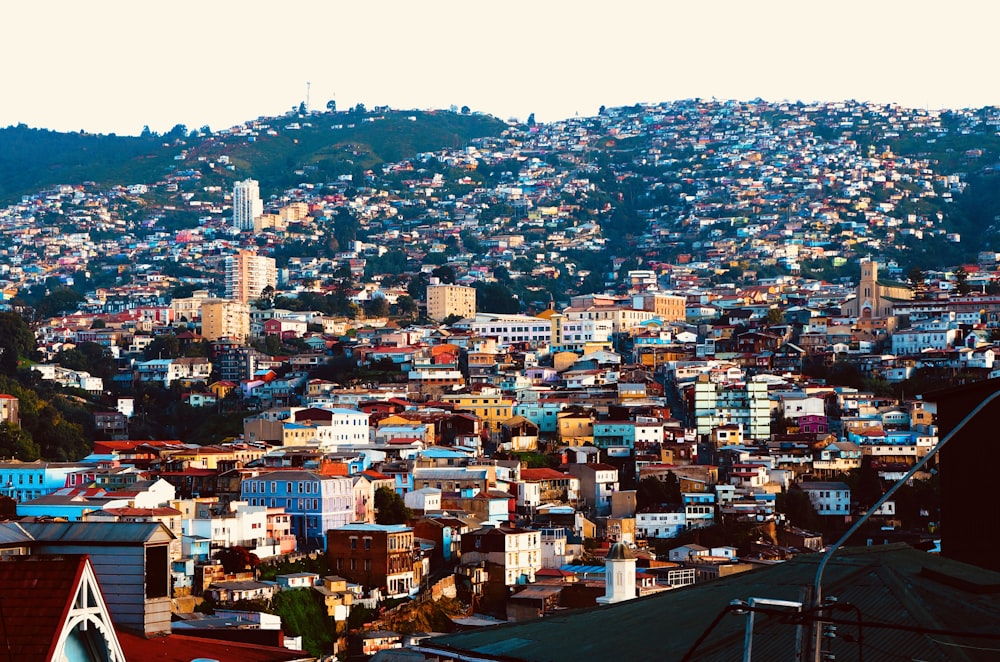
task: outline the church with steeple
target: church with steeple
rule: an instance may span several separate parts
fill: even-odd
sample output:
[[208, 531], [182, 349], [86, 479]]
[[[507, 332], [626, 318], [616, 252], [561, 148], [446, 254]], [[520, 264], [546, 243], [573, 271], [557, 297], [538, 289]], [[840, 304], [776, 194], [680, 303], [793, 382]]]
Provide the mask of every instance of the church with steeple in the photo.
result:
[[894, 314], [894, 306], [896, 302], [913, 300], [914, 296], [912, 288], [902, 283], [887, 281], [880, 281], [878, 277], [878, 263], [870, 258], [864, 258], [861, 262], [861, 278], [854, 299], [847, 301], [842, 308], [842, 315], [856, 318], [858, 327], [874, 331], [888, 329]]

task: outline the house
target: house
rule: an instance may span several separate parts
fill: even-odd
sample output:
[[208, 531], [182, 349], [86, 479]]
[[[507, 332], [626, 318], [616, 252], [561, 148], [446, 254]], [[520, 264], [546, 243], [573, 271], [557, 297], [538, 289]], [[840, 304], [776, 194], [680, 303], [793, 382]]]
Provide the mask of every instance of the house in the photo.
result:
[[414, 533], [416, 538], [432, 541], [434, 545], [431, 560], [432, 568], [436, 568], [444, 564], [449, 564], [457, 560], [461, 553], [461, 539], [462, 535], [472, 529], [468, 523], [458, 518], [445, 515], [432, 515], [417, 519], [413, 524]]
[[535, 582], [535, 574], [541, 567], [541, 532], [514, 528], [506, 528], [487, 525], [479, 529], [462, 535], [462, 565], [473, 565], [483, 562], [502, 568], [503, 584], [509, 586]]
[[116, 628], [124, 628], [150, 636], [171, 632], [171, 610], [169, 547], [175, 536], [161, 523], [129, 522], [23, 522], [20, 527], [31, 536], [33, 554], [88, 554], [102, 588], [109, 612]]
[[125, 657], [102, 590], [90, 558], [86, 555], [65, 555], [57, 556], [31, 555], [0, 561], [0, 631], [9, 660], [61, 661], [66, 660], [102, 660], [106, 662], [125, 662]]
[[819, 516], [837, 516], [845, 518], [849, 517], [851, 512], [851, 494], [850, 489], [844, 482], [822, 482], [802, 482], [797, 485], [809, 498]]
[[15, 425], [19, 425], [20, 421], [19, 416], [19, 400], [15, 396], [7, 394], [0, 394], [0, 423], [7, 423]]
[[611, 510], [611, 497], [619, 488], [618, 479], [619, 473], [617, 468], [608, 464], [586, 464], [569, 464], [570, 474], [580, 479], [580, 499], [589, 507], [594, 509], [598, 515], [608, 515]]
[[326, 553], [331, 569], [349, 581], [368, 587], [384, 587], [388, 597], [405, 597], [418, 589], [421, 576], [416, 569], [420, 566], [415, 563], [413, 528], [401, 525], [386, 525], [362, 523], [352, 523], [326, 531]]
[[332, 476], [304, 470], [278, 470], [243, 479], [241, 483], [241, 500], [252, 506], [266, 506], [270, 508], [283, 508], [290, 517], [292, 534], [296, 536], [303, 547], [321, 546], [327, 530], [347, 524], [354, 517], [353, 480], [346, 476]]

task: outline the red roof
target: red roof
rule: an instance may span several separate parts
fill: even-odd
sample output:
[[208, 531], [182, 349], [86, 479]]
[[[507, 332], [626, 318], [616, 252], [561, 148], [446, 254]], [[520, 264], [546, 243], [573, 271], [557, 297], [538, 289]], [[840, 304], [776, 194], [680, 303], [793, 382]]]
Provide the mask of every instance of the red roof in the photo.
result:
[[179, 510], [169, 507], [143, 508], [127, 507], [122, 507], [118, 508], [108, 508], [103, 511], [115, 515], [125, 517], [141, 517], [164, 516], [178, 516], [182, 514]]
[[305, 656], [302, 651], [293, 651], [288, 649], [209, 639], [205, 638], [175, 634], [149, 639], [127, 632], [119, 632], [119, 640], [127, 660], [141, 660], [145, 662], [188, 662], [197, 658], [204, 658], [225, 661], [256, 662], [282, 662], [301, 659]]
[[74, 555], [62, 557], [26, 557], [0, 563], [0, 593], [3, 599], [0, 603], [0, 633], [5, 641], [9, 658], [20, 660], [48, 660], [53, 656], [63, 625], [67, 618], [83, 574], [87, 556]]
[[571, 478], [571, 476], [550, 468], [523, 468], [520, 472], [520, 476], [522, 480], [527, 481], [558, 480], [565, 480]]

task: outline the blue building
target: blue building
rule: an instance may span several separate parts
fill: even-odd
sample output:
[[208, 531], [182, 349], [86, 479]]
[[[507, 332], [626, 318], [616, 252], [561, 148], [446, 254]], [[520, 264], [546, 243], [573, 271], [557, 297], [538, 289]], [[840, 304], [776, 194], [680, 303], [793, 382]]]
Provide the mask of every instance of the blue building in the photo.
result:
[[331, 476], [305, 470], [278, 470], [243, 480], [241, 486], [241, 500], [247, 501], [249, 505], [283, 508], [290, 517], [291, 531], [299, 540], [300, 549], [321, 548], [325, 545], [326, 531], [343, 526], [353, 521], [353, 480], [345, 476]]

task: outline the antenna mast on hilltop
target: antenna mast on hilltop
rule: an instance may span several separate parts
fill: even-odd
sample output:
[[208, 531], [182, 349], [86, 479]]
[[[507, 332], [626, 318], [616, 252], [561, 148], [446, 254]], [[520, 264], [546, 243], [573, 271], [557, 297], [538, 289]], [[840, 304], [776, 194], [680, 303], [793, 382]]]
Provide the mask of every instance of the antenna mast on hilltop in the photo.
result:
[[307, 90], [306, 101], [305, 106], [306, 104], [306, 109], [308, 112], [310, 105], [310, 90], [311, 82], [307, 81]]

